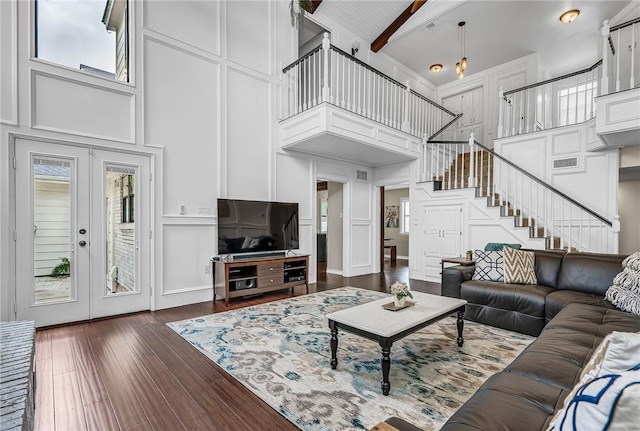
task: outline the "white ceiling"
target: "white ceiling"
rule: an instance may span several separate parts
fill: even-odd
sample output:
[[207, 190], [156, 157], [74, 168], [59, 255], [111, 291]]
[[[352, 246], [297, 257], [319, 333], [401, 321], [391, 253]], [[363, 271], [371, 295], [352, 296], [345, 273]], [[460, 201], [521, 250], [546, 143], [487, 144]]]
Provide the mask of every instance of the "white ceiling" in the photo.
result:
[[[612, 18], [632, 1], [610, 0], [428, 0], [426, 4], [411, 17], [381, 50], [438, 86], [456, 79], [454, 68], [458, 53], [457, 26], [458, 21], [466, 21], [466, 55], [469, 61], [466, 76], [536, 52], [539, 64], [549, 78], [590, 66], [598, 60], [598, 48], [601, 40], [599, 35], [603, 20]], [[412, 0], [324, 0], [320, 6], [330, 18], [354, 32], [358, 36], [371, 43], [407, 7], [412, 4]], [[576, 22], [568, 25], [560, 22], [559, 17], [563, 11], [576, 8], [582, 11]], [[440, 62], [444, 67], [440, 74], [429, 73], [429, 65]], [[429, 23], [436, 24], [431, 28], [426, 28]]]

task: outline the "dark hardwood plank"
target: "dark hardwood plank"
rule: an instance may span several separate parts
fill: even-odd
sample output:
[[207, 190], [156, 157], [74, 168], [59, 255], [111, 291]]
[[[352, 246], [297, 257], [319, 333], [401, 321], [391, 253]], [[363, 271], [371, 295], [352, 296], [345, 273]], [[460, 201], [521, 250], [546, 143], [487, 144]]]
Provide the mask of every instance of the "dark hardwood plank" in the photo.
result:
[[[37, 431], [46, 431], [55, 429], [54, 400], [53, 395], [54, 388], [53, 381], [52, 358], [36, 361], [36, 398], [35, 402], [36, 406], [35, 421], [34, 429]], [[36, 340], [45, 340], [42, 338], [36, 337]]]
[[140, 423], [126, 429], [125, 431], [153, 431], [153, 430], [147, 421]]
[[106, 399], [107, 396], [104, 384], [96, 366], [96, 362], [92, 354], [87, 338], [83, 331], [82, 336], [75, 336], [70, 339], [71, 349], [74, 359], [76, 372], [78, 376], [78, 384], [84, 407]]
[[37, 347], [35, 353], [35, 360], [38, 361], [52, 358], [51, 357], [51, 331], [45, 330], [37, 330], [35, 336], [35, 343]]
[[145, 414], [132, 390], [130, 385], [114, 355], [107, 340], [100, 338], [95, 338], [88, 340], [92, 353], [108, 394], [118, 422], [122, 428], [127, 428], [148, 420]]
[[55, 423], [56, 429], [63, 430], [88, 430], [84, 416], [84, 411], [77, 381], [77, 377], [75, 372], [67, 372], [69, 373], [54, 374], [53, 378], [54, 394]]
[[52, 330], [51, 339], [51, 353], [53, 369], [53, 375], [64, 374], [75, 370], [75, 365], [71, 348], [71, 344], [64, 327], [60, 327]]
[[89, 405], [85, 405], [84, 412], [88, 430], [92, 431], [95, 430], [104, 430], [117, 431], [121, 430], [116, 418], [111, 404], [106, 400], [99, 400]]

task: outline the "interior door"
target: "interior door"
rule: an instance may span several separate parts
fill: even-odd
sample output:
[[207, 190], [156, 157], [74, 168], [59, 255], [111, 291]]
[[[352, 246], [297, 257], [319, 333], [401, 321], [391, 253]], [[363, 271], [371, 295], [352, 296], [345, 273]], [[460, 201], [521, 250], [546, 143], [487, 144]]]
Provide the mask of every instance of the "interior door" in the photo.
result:
[[15, 173], [16, 267], [16, 314], [18, 319], [34, 320], [37, 326], [46, 326], [149, 309], [149, 159], [145, 157], [72, 146], [17, 139], [15, 145], [16, 168]]

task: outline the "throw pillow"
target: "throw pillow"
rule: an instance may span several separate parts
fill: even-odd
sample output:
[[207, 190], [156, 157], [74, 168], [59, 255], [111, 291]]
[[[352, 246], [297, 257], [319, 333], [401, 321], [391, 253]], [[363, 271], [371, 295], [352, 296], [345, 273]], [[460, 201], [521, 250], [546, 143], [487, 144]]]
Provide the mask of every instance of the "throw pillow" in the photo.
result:
[[640, 315], [640, 252], [636, 252], [629, 256], [622, 262], [623, 270], [614, 278], [612, 286], [605, 292], [605, 298], [622, 310]]
[[567, 414], [566, 411], [570, 404], [571, 400], [574, 400], [579, 390], [585, 385], [594, 379], [604, 375], [617, 374], [623, 372], [636, 370], [640, 369], [640, 333], [634, 333], [613, 331], [604, 338], [582, 370], [579, 381], [565, 399], [563, 407], [555, 413], [554, 417], [551, 421], [548, 430], [558, 430], [563, 428], [556, 427]]
[[634, 370], [613, 374], [607, 374], [596, 378], [581, 386], [573, 397], [569, 401], [563, 414], [556, 418], [548, 429], [558, 431], [570, 430], [574, 431], [617, 430], [627, 430], [638, 429], [637, 409], [640, 404], [640, 370]]
[[472, 280], [491, 281], [504, 281], [503, 256], [503, 251], [488, 251], [476, 250], [474, 254], [475, 256], [475, 269]]
[[535, 255], [533, 252], [517, 250], [506, 246], [503, 251], [504, 255], [504, 273], [505, 283], [524, 284], [537, 284], [537, 278], [535, 272]]
[[484, 249], [486, 251], [502, 251], [505, 247], [508, 248], [519, 249], [521, 248], [521, 244], [498, 243], [487, 243]]

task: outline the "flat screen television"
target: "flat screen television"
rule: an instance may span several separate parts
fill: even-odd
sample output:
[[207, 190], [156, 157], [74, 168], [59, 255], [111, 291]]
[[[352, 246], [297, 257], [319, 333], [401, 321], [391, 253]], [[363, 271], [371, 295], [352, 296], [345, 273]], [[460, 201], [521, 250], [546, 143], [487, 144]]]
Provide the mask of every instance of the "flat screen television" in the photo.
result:
[[299, 248], [299, 230], [298, 203], [265, 201], [256, 201], [232, 199], [218, 199], [217, 203], [218, 219], [218, 254], [252, 253], [257, 252], [280, 251]]

